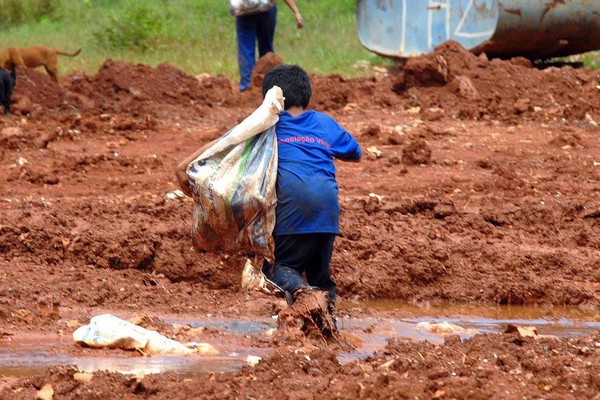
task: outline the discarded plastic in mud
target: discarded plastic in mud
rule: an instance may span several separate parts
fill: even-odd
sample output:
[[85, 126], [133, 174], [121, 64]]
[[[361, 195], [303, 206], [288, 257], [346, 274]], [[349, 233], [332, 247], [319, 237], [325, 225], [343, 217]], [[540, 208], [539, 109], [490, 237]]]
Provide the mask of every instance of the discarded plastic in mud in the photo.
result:
[[[220, 357], [163, 355], [149, 357], [133, 356], [123, 353], [107, 356], [57, 354], [57, 350], [71, 343], [71, 337], [31, 337], [21, 338], [13, 336], [13, 340], [0, 342], [0, 375], [13, 376], [29, 376], [41, 373], [47, 368], [54, 365], [75, 365], [84, 372], [103, 370], [138, 375], [167, 372], [172, 372], [186, 376], [198, 376], [213, 372], [231, 372], [270, 354], [274, 349], [237, 345], [235, 336], [244, 337], [251, 335], [263, 335], [274, 328], [276, 322], [270, 318], [256, 321], [242, 320], [179, 318], [164, 318], [167, 323], [189, 324], [194, 328], [203, 326], [218, 330], [220, 334], [227, 338], [226, 343], [214, 343], [222, 351]], [[399, 318], [395, 317], [342, 318], [337, 321], [340, 328], [362, 339], [362, 345], [354, 351], [338, 354], [338, 360], [343, 363], [370, 356], [384, 347], [390, 338], [404, 338], [415, 341], [428, 341], [439, 344], [444, 343], [444, 336], [418, 329], [418, 323], [426, 322], [433, 324], [445, 322], [462, 327], [466, 330], [460, 335], [463, 339], [472, 337], [475, 330], [481, 333], [503, 333], [509, 324], [534, 327], [540, 335], [551, 335], [559, 338], [589, 335], [600, 329], [596, 311], [586, 311], [570, 308], [554, 308], [554, 319], [542, 318], [549, 313], [547, 309], [532, 307], [484, 307], [449, 305], [424, 309], [410, 304], [398, 302], [386, 302], [381, 304], [367, 303], [370, 309], [392, 311], [392, 315], [420, 315], [416, 317]], [[365, 307], [365, 303], [353, 307]], [[345, 308], [353, 308], [347, 304]]]
[[264, 356], [265, 352], [260, 349], [249, 349], [230, 346], [223, 346], [223, 356], [202, 356], [158, 355], [150, 357], [132, 356], [121, 353], [111, 356], [56, 354], [56, 348], [71, 342], [68, 338], [38, 336], [34, 338], [30, 337], [0, 343], [0, 375], [22, 377], [42, 373], [46, 368], [57, 365], [75, 365], [81, 371], [86, 372], [107, 371], [140, 376], [157, 373], [172, 372], [188, 377], [205, 375], [211, 372], [228, 372], [235, 371], [248, 363], [248, 356]]
[[73, 334], [73, 338], [75, 342], [95, 348], [100, 348], [104, 347], [113, 348], [120, 348], [126, 350], [138, 350], [150, 354], [191, 354], [216, 355], [220, 352], [211, 345], [207, 343], [193, 343], [183, 344], [162, 335], [155, 331], [147, 329], [109, 314], [105, 314], [91, 318], [90, 324], [79, 327]]

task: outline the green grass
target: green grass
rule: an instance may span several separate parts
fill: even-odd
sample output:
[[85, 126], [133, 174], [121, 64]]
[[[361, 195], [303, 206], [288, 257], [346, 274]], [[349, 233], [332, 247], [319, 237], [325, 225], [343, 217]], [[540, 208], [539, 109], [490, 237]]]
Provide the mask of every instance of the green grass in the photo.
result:
[[[66, 74], [80, 69], [93, 74], [107, 57], [155, 66], [160, 62], [168, 61], [191, 73], [223, 74], [235, 80], [238, 76], [235, 28], [235, 19], [229, 14], [227, 1], [221, 0], [0, 0], [0, 6], [16, 3], [31, 5], [33, 11], [28, 15], [26, 7], [18, 6], [15, 16], [0, 25], [0, 47], [15, 46], [47, 45], [68, 51], [84, 48], [77, 58], [60, 58], [61, 73]], [[356, 31], [355, 14], [355, 0], [295, 0], [304, 18], [305, 27], [302, 31], [296, 28], [293, 14], [283, 1], [279, 2], [278, 22], [275, 39], [275, 50], [289, 63], [296, 63], [315, 73], [337, 73], [348, 76], [356, 76], [366, 73], [353, 66], [364, 59], [376, 65], [389, 62], [370, 53], [360, 45]]]
[[598, 51], [594, 51], [592, 52], [586, 53], [582, 55], [584, 66], [594, 69], [599, 69], [600, 67], [600, 52]]

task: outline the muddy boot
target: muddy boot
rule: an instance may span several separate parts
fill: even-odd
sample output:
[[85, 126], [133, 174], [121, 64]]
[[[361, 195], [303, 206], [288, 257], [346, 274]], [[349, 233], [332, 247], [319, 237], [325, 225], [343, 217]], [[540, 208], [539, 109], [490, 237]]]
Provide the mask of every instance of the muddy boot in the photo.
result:
[[296, 301], [298, 297], [302, 295], [302, 293], [308, 292], [309, 291], [320, 290], [319, 288], [310, 286], [305, 286], [296, 291], [296, 292], [292, 293], [288, 291], [282, 291], [284, 290], [280, 289], [282, 292], [281, 298], [282, 297], [286, 300], [287, 306], [292, 306]]
[[321, 291], [319, 287], [309, 286], [308, 285], [300, 288], [295, 291], [292, 295], [292, 300], [293, 298], [292, 304], [296, 302], [298, 300], [303, 297], [308, 293]]
[[314, 287], [306, 286], [293, 293], [294, 302], [292, 306], [288, 307], [280, 312], [277, 325], [278, 330], [285, 336], [296, 336], [300, 335], [306, 337], [321, 338], [327, 340], [334, 338], [336, 331], [335, 325], [328, 312], [328, 307], [329, 297], [328, 293]]

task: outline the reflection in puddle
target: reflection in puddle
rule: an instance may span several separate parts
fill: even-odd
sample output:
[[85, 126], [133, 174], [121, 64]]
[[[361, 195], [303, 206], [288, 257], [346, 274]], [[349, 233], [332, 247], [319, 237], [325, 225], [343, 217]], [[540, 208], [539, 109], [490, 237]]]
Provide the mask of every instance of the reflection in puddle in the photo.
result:
[[[433, 343], [443, 343], [444, 339], [434, 334], [417, 329], [417, 323], [427, 321], [434, 323], [446, 321], [468, 329], [474, 329], [482, 333], [502, 333], [509, 323], [524, 326], [535, 326], [540, 334], [567, 337], [588, 335], [600, 329], [598, 311], [584, 311], [576, 308], [498, 307], [479, 307], [454, 305], [430, 307], [422, 307], [396, 302], [377, 302], [358, 304], [344, 304], [347, 309], [358, 308], [391, 311], [395, 315], [412, 316], [401, 318], [376, 317], [358, 318], [343, 318], [338, 322], [341, 328], [361, 338], [365, 343], [354, 352], [339, 354], [338, 359], [343, 363], [370, 356], [376, 351], [382, 349], [390, 338], [404, 338], [416, 341], [429, 341]], [[56, 354], [56, 347], [72, 344], [71, 337], [53, 337], [46, 338], [15, 338], [10, 341], [0, 341], [0, 375], [22, 377], [41, 373], [47, 368], [54, 365], [76, 365], [81, 371], [90, 372], [105, 370], [127, 374], [143, 375], [153, 373], [172, 372], [192, 377], [213, 372], [225, 372], [236, 371], [244, 365], [249, 355], [264, 357], [270, 354], [274, 349], [269, 349], [213, 343], [221, 352], [219, 357], [199, 356], [156, 355], [151, 357], [137, 357], [121, 353], [115, 356], [100, 356]], [[257, 321], [214, 319], [204, 320], [189, 318], [163, 318], [165, 322], [172, 324], [188, 324], [194, 327], [207, 327], [218, 330], [222, 334], [234, 336], [259, 335], [276, 325], [272, 318]], [[469, 338], [471, 334], [461, 336]]]
[[[364, 345], [354, 353], [345, 353], [338, 355], [338, 359], [343, 363], [370, 356], [376, 351], [382, 349], [390, 338], [404, 338], [416, 341], [428, 341], [435, 344], [441, 344], [445, 341], [443, 337], [417, 329], [417, 323], [426, 322], [438, 323], [446, 321], [467, 329], [473, 329], [481, 333], [501, 333], [505, 331], [507, 324], [512, 324], [524, 326], [535, 326], [541, 335], [551, 335], [559, 337], [572, 337], [589, 335], [600, 329], [600, 322], [579, 322], [563, 318], [555, 320], [533, 319], [494, 319], [473, 317], [475, 318], [410, 318], [404, 319], [376, 318], [344, 319], [340, 321], [342, 329], [348, 330], [363, 339]], [[461, 338], [465, 339], [473, 336], [473, 334], [461, 334]]]
[[169, 324], [186, 324], [191, 326], [192, 328], [205, 327], [219, 330], [222, 334], [261, 334], [266, 330], [275, 326], [274, 320], [261, 320], [257, 321], [245, 320], [226, 320], [218, 319], [202, 320], [191, 318], [162, 318], [163, 321]]
[[[565, 307], [549, 306], [545, 307], [527, 306], [485, 306], [465, 304], [439, 303], [432, 305], [428, 303], [416, 304], [391, 300], [380, 300], [358, 303], [343, 303], [341, 307], [349, 310], [356, 309], [389, 312], [394, 315], [407, 315], [420, 317], [388, 318], [370, 318], [344, 319], [340, 321], [343, 329], [347, 329], [364, 340], [364, 346], [354, 353], [345, 353], [337, 356], [342, 363], [371, 355], [385, 346], [389, 338], [405, 338], [417, 341], [429, 341], [436, 344], [444, 343], [444, 337], [418, 330], [415, 326], [420, 322], [440, 323], [446, 321], [467, 329], [474, 329], [481, 333], [500, 333], [504, 331], [508, 323], [523, 326], [535, 326], [540, 334], [561, 337], [572, 337], [589, 335], [600, 329], [600, 310], [596, 309], [583, 310], [577, 307]], [[460, 335], [463, 339], [473, 336], [472, 334]]]
[[46, 368], [56, 365], [76, 365], [78, 369], [84, 372], [109, 371], [135, 375], [142, 375], [166, 372], [172, 372], [191, 377], [206, 374], [210, 372], [229, 372], [237, 370], [246, 364], [246, 356], [251, 355], [265, 356], [269, 353], [263, 349], [247, 349], [228, 346], [220, 346], [223, 356], [207, 356], [155, 355], [151, 357], [140, 357], [121, 353], [115, 356], [106, 356], [55, 354], [54, 348], [67, 344], [72, 343], [69, 337], [63, 338], [52, 337], [41, 339], [37, 337], [33, 339], [16, 339], [9, 342], [0, 342], [0, 375], [20, 377], [42, 373]]

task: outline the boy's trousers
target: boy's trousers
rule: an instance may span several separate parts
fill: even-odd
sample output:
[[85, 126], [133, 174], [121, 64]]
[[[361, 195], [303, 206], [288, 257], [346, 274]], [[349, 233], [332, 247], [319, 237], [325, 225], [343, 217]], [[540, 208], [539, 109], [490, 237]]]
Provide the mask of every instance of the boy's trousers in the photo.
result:
[[[274, 235], [275, 247], [275, 262], [272, 266], [265, 261], [263, 265], [263, 271], [267, 278], [283, 290], [292, 293], [304, 286], [315, 286], [329, 293], [330, 301], [334, 304], [336, 296], [336, 285], [330, 275], [330, 263], [336, 234], [326, 233], [313, 233], [311, 234], [279, 235]], [[306, 274], [306, 280], [300, 275]]]

